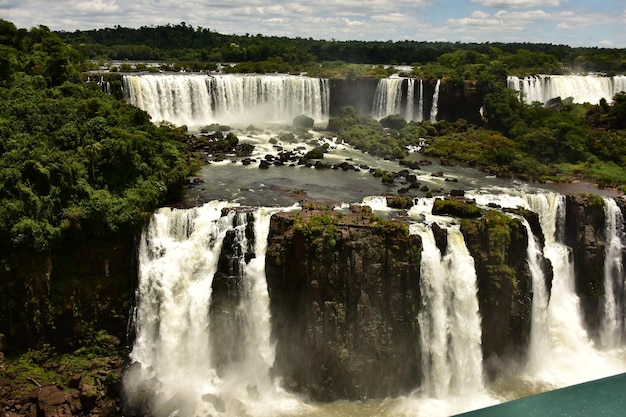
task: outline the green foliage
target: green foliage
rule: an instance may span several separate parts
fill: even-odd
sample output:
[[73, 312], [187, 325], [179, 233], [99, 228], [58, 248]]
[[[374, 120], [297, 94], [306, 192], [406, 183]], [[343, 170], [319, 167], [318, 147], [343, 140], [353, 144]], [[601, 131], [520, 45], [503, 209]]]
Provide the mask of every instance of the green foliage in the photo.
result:
[[328, 259], [335, 247], [339, 230], [337, 226], [337, 219], [329, 213], [312, 214], [305, 221], [301, 216], [297, 216], [294, 226], [294, 232], [304, 236], [308, 243], [317, 253], [322, 255]]
[[464, 218], [477, 218], [483, 216], [483, 210], [476, 205], [475, 202], [471, 201], [452, 199], [435, 199], [433, 206], [432, 213], [436, 215], [447, 215]]
[[0, 83], [0, 195], [0, 246], [6, 255], [13, 248], [27, 248], [44, 251], [64, 240], [104, 235], [122, 230], [133, 231], [142, 226], [159, 204], [179, 197], [188, 171], [184, 154], [186, 135], [166, 126], [157, 127], [151, 123], [146, 113], [99, 91], [90, 89], [77, 78], [74, 64], [80, 65], [74, 51], [62, 44], [58, 36], [43, 27], [20, 32], [0, 20], [0, 39], [8, 43], [0, 47], [12, 47], [10, 42], [21, 45], [15, 52], [19, 65], [9, 64], [10, 77]]
[[[236, 72], [306, 72], [312, 76], [349, 78], [366, 77], [384, 77], [398, 71], [382, 64], [414, 64], [413, 75], [430, 79], [447, 78], [460, 81], [471, 79], [478, 80], [480, 84], [513, 73], [520, 75], [543, 73], [560, 73], [565, 66], [580, 72], [588, 71], [622, 73], [626, 70], [626, 51], [622, 49], [574, 48], [562, 45], [518, 43], [462, 43], [403, 41], [395, 42], [322, 40], [255, 35], [225, 35], [200, 27], [194, 28], [183, 22], [177, 25], [145, 26], [135, 29], [122, 27], [59, 33], [62, 39], [88, 59], [150, 60], [187, 62], [186, 68], [198, 67], [198, 62], [237, 62]], [[17, 37], [16, 32], [9, 24], [5, 29], [9, 38]]]

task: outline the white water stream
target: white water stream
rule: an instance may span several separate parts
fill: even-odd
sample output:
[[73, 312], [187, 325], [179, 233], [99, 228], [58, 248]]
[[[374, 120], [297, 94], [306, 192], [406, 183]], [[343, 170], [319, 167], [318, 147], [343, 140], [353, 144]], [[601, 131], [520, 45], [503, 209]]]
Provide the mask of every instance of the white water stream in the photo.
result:
[[624, 253], [625, 249], [624, 240], [624, 218], [614, 199], [604, 197], [605, 229], [605, 237], [606, 243], [604, 273], [604, 284], [605, 288], [602, 326], [600, 330], [601, 343], [604, 347], [611, 348], [620, 347], [623, 343], [626, 330], [625, 325], [624, 309], [626, 301], [624, 289], [626, 277], [623, 266]]
[[[136, 338], [130, 358], [135, 364], [125, 376], [124, 386], [131, 403], [149, 396], [152, 406], [150, 412], [158, 417], [173, 415], [182, 416], [270, 416], [301, 411], [304, 407], [301, 402], [283, 390], [269, 374], [274, 361], [274, 347], [270, 340], [270, 323], [269, 302], [264, 267], [270, 214], [275, 210], [260, 208], [254, 214], [254, 248], [248, 248], [246, 213], [237, 215], [232, 210], [223, 216], [222, 210], [229, 207], [227, 203], [213, 202], [191, 210], [161, 209], [155, 214], [149, 228], [143, 233], [139, 254], [140, 265], [136, 322]], [[232, 328], [233, 332], [241, 331], [242, 337], [231, 346], [213, 338], [209, 315], [213, 281], [225, 236], [228, 231], [235, 232], [235, 242], [240, 245], [242, 255], [252, 249], [253, 258], [246, 262], [245, 256], [241, 256], [241, 294], [237, 317], [242, 329]], [[243, 356], [224, 363], [216, 363], [213, 354], [217, 348], [226, 352], [240, 350], [243, 345]]]

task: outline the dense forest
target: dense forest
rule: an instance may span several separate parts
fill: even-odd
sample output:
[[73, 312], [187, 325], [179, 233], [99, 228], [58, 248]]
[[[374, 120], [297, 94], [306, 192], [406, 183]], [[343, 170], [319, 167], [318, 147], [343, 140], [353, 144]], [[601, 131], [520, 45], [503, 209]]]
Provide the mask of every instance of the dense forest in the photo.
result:
[[185, 155], [185, 134], [178, 129], [154, 125], [145, 112], [105, 94], [93, 85], [82, 81], [80, 71], [84, 62], [80, 53], [64, 44], [60, 37], [43, 26], [19, 31], [12, 23], [0, 19], [0, 191], [0, 245], [3, 268], [11, 268], [10, 255], [13, 250], [47, 251], [66, 241], [77, 243], [89, 237], [104, 236], [122, 230], [138, 230], [158, 205], [180, 198], [189, 165]]
[[182, 61], [202, 66], [209, 62], [266, 63], [269, 70], [275, 70], [277, 66], [294, 70], [306, 70], [319, 63], [340, 61], [350, 64], [403, 64], [419, 66], [438, 62], [445, 55], [456, 52], [468, 57], [469, 63], [477, 63], [482, 55], [501, 60], [513, 74], [526, 75], [520, 72], [531, 72], [559, 73], [564, 71], [620, 73], [626, 72], [626, 49], [574, 48], [563, 45], [523, 43], [468, 43], [401, 41], [397, 42], [316, 40], [311, 38], [270, 37], [261, 35], [228, 35], [216, 33], [208, 28], [192, 27], [183, 22], [177, 25], [155, 26], [144, 26], [137, 29], [118, 26], [114, 28], [68, 32], [59, 32], [59, 36], [88, 59]]

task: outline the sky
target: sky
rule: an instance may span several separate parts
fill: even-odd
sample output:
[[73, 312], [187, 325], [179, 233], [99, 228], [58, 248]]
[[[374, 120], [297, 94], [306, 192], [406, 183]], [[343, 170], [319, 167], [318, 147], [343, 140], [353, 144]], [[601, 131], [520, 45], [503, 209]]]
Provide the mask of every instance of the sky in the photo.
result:
[[94, 0], [0, 0], [0, 18], [13, 22], [19, 29], [42, 25], [48, 26], [52, 30], [72, 31], [120, 26], [133, 28], [185, 23], [190, 26], [208, 28], [218, 33], [297, 37], [332, 40], [402, 41], [495, 42], [523, 42], [561, 44], [577, 47], [581, 46], [619, 48], [626, 48], [626, 1], [622, 0], [310, 0], [306, 1], [286, 0]]

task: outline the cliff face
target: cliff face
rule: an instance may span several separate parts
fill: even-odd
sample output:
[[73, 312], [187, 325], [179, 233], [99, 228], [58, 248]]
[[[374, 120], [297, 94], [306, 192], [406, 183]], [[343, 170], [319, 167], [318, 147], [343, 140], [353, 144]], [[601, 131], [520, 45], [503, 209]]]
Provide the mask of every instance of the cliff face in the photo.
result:
[[[134, 259], [134, 240], [132, 235], [123, 235], [108, 240], [83, 242], [79, 245], [68, 245], [61, 250], [46, 254], [15, 252], [0, 273], [0, 292], [2, 299], [0, 306], [0, 403], [8, 415], [38, 415], [43, 416], [70, 415], [116, 415], [119, 401], [116, 385], [122, 373], [124, 344], [133, 295]], [[29, 350], [13, 362], [13, 355]]]
[[134, 240], [132, 235], [123, 235], [110, 240], [83, 242], [79, 245], [66, 246], [61, 250], [46, 254], [32, 253], [13, 253], [8, 267], [0, 271], [0, 281], [2, 285], [3, 302], [0, 308], [0, 321], [9, 349], [22, 349], [35, 346], [39, 343], [50, 343], [64, 350], [72, 350], [77, 348], [96, 331], [103, 330], [119, 337], [125, 337], [133, 295], [134, 277]]
[[[421, 383], [420, 328], [417, 318], [421, 308], [420, 269], [422, 244], [419, 236], [410, 236], [405, 223], [376, 218], [367, 207], [353, 206], [350, 213], [340, 213], [328, 207], [305, 206], [300, 213], [279, 213], [272, 216], [266, 260], [266, 271], [271, 306], [273, 339], [276, 343], [275, 375], [281, 377], [287, 389], [306, 394], [317, 400], [350, 399], [393, 396], [411, 391]], [[133, 236], [123, 236], [107, 242], [91, 242], [46, 255], [14, 254], [11, 265], [0, 270], [0, 334], [0, 350], [7, 352], [49, 344], [67, 353], [90, 344], [102, 330], [118, 339], [116, 343], [125, 338], [134, 285]], [[468, 217], [459, 220], [468, 250], [474, 259], [482, 324], [482, 347], [488, 375], [498, 371], [489, 365], [509, 356], [522, 359], [529, 341], [532, 298], [532, 284], [526, 256], [528, 236], [521, 221], [498, 210], [463, 210], [455, 203], [442, 206], [440, 214]], [[575, 264], [577, 289], [587, 329], [594, 338], [600, 325], [604, 293], [605, 221], [603, 202], [599, 196], [568, 196], [563, 232]], [[212, 312], [215, 337], [235, 337], [229, 324], [236, 309], [239, 259], [251, 257], [227, 235], [214, 282]], [[521, 211], [515, 212], [528, 220], [533, 231], [542, 240], [537, 214]], [[437, 246], [444, 252], [447, 242], [447, 229], [433, 226]], [[107, 373], [121, 373], [121, 360], [106, 360]], [[552, 273], [549, 261], [542, 260], [547, 289], [551, 287]], [[102, 396], [111, 386], [93, 376]], [[76, 378], [68, 371], [61, 371], [68, 385]], [[216, 361], [226, 360], [218, 355], [238, 355], [238, 352], [216, 352]], [[622, 213], [626, 213], [626, 201], [618, 198]], [[251, 226], [245, 232], [249, 239], [254, 238]], [[3, 400], [11, 393], [0, 391]]]
[[[422, 376], [418, 315], [420, 308], [420, 273], [421, 241], [419, 236], [409, 236], [405, 224], [380, 223], [366, 211], [337, 218], [331, 213], [278, 214], [272, 218], [266, 268], [277, 347], [275, 369], [290, 388], [319, 400], [389, 396], [416, 389]], [[462, 230], [469, 250], [475, 261], [478, 280], [478, 295], [482, 319], [483, 349], [485, 358], [522, 354], [529, 341], [532, 297], [531, 281], [526, 258], [527, 235], [521, 221], [489, 209], [481, 217], [462, 221]], [[446, 250], [446, 229], [434, 228], [439, 249]], [[326, 216], [323, 223], [315, 216]], [[312, 222], [323, 226], [311, 227]]]
[[[487, 371], [491, 371], [489, 367], [490, 360], [510, 356], [523, 356], [529, 343], [532, 315], [532, 278], [528, 264], [527, 249], [529, 237], [521, 221], [494, 210], [487, 210], [479, 220], [463, 221], [461, 229], [465, 237], [467, 246], [474, 259], [478, 281], [478, 293], [483, 332], [482, 337], [483, 355], [487, 362]], [[546, 281], [546, 288], [551, 288], [552, 274], [551, 264], [543, 258], [542, 267]], [[532, 220], [533, 214], [528, 213]]]
[[406, 225], [374, 218], [367, 208], [358, 208], [355, 214], [342, 218], [329, 211], [308, 211], [295, 215], [281, 213], [272, 217], [266, 268], [272, 311], [274, 336], [277, 341], [275, 371], [282, 376], [288, 387], [321, 400], [344, 398], [382, 397], [409, 391], [420, 378], [417, 315], [420, 305], [419, 282], [419, 239], [409, 236]]
[[[598, 339], [603, 315], [602, 311], [605, 293], [604, 267], [607, 249], [604, 202], [598, 195], [581, 194], [579, 195], [568, 195], [566, 199], [566, 216], [564, 226], [564, 233], [566, 244], [572, 248], [572, 256], [575, 267], [575, 287], [580, 300], [584, 323], [593, 339]], [[626, 201], [622, 199], [615, 199], [622, 213], [626, 213]], [[626, 265], [626, 253], [624, 253], [622, 265]]]

